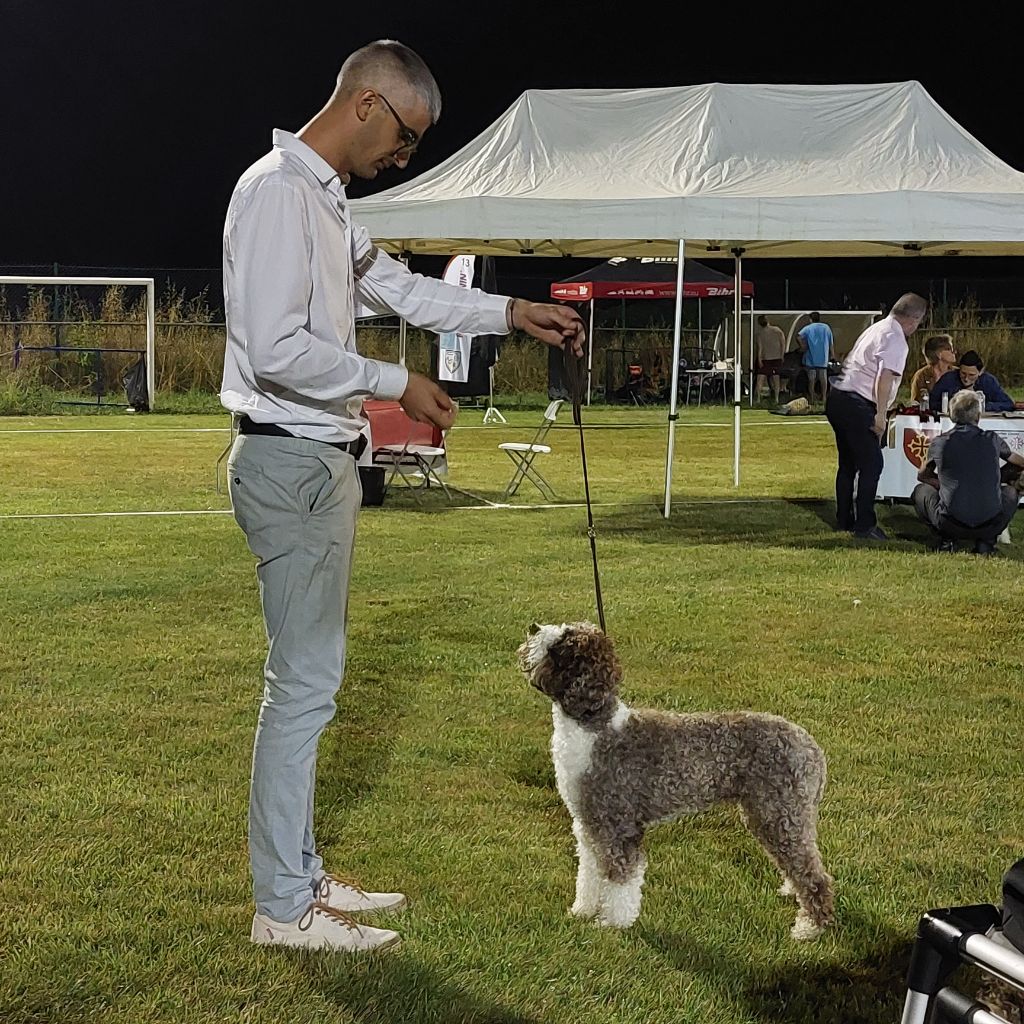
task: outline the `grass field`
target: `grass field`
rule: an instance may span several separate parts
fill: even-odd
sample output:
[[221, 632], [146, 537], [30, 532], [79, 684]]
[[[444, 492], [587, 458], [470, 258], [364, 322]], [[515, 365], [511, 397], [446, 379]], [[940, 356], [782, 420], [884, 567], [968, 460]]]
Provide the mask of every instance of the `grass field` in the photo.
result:
[[[595, 617], [584, 509], [497, 509], [457, 496], [464, 509], [419, 508], [403, 493], [361, 517], [352, 590], [349, 666], [337, 717], [321, 743], [317, 835], [331, 869], [410, 894], [399, 953], [369, 961], [253, 949], [248, 942], [250, 901], [245, 842], [246, 789], [264, 646], [252, 560], [213, 480], [227, 417], [158, 415], [0, 419], [0, 581], [0, 753], [6, 813], [0, 821], [0, 1022], [124, 1022], [595, 1022], [890, 1022], [899, 1020], [907, 955], [918, 915], [928, 907], [997, 899], [1001, 872], [1024, 851], [1024, 789], [1020, 784], [1022, 546], [1018, 541], [990, 560], [928, 553], [925, 532], [905, 507], [881, 512], [892, 543], [868, 548], [832, 531], [828, 503], [835, 457], [824, 421], [748, 415], [741, 488], [731, 487], [732, 435], [724, 409], [686, 410], [679, 431], [675, 515], [666, 523], [655, 506], [664, 474], [664, 410], [592, 411], [587, 445], [608, 624], [626, 668], [626, 699], [675, 710], [753, 708], [788, 715], [808, 728], [828, 752], [830, 776], [820, 823], [822, 852], [837, 881], [839, 927], [813, 946], [789, 941], [793, 904], [777, 897], [774, 871], [728, 809], [654, 831], [644, 906], [638, 925], [623, 935], [586, 927], [567, 916], [575, 874], [571, 835], [548, 757], [550, 709], [517, 675], [513, 653], [529, 623]], [[451, 483], [493, 501], [512, 470], [497, 442], [528, 438], [541, 413], [514, 413], [508, 426], [481, 426], [479, 412], [466, 411], [449, 438]], [[555, 429], [543, 471], [563, 500], [582, 496], [577, 436]], [[129, 511], [203, 514], [82, 517], [74, 514]]]

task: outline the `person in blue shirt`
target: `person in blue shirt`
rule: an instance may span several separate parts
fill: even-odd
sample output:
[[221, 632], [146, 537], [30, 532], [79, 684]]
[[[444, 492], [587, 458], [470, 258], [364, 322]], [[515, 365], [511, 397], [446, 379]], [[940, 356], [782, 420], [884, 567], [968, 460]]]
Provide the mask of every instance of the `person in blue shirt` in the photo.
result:
[[959, 368], [948, 371], [938, 380], [930, 397], [929, 404], [932, 409], [942, 409], [944, 396], [950, 398], [959, 391], [966, 389], [983, 392], [985, 399], [985, 412], [1001, 412], [1014, 410], [1015, 406], [1013, 399], [1007, 395], [993, 375], [984, 371], [983, 360], [977, 351], [971, 350], [961, 355]]
[[830, 327], [821, 321], [819, 312], [810, 312], [811, 322], [797, 333], [803, 355], [802, 362], [807, 372], [808, 380], [809, 399], [813, 403], [815, 399], [815, 383], [819, 382], [822, 404], [826, 401], [828, 384], [827, 377], [827, 369], [830, 361], [834, 360], [834, 340]]

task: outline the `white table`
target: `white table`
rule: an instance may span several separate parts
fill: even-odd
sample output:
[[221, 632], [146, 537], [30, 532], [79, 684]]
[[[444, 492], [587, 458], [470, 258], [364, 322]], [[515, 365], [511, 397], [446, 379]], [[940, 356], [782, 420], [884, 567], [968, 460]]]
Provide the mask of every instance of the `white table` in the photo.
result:
[[[898, 415], [890, 418], [886, 445], [883, 449], [883, 468], [876, 495], [879, 500], [908, 500], [917, 484], [917, 473], [927, 461], [928, 447], [932, 438], [942, 433], [947, 433], [955, 426], [948, 417], [943, 416], [940, 424], [933, 421], [922, 423], [917, 415]], [[1005, 439], [1011, 450], [1024, 456], [1024, 418], [1006, 418], [996, 415], [983, 417], [979, 425], [982, 429], [994, 431]]]

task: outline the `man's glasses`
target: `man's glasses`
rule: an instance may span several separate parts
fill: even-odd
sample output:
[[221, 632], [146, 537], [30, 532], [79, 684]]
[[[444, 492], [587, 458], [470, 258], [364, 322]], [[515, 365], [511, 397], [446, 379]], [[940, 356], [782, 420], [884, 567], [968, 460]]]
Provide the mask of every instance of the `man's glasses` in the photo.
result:
[[395, 152], [395, 154], [410, 155], [416, 150], [419, 142], [419, 136], [416, 131], [407, 126], [394, 108], [383, 94], [377, 93], [397, 122], [399, 127], [399, 138], [402, 144]]

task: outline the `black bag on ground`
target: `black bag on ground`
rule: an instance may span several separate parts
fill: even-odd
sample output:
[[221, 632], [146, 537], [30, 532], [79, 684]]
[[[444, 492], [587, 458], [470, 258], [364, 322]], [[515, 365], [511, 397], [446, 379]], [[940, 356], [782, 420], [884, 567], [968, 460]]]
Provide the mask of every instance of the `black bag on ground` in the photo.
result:
[[1002, 924], [1005, 937], [1019, 950], [1024, 951], [1024, 858], [1014, 864], [1005, 874], [1003, 880], [1003, 895]]
[[362, 499], [361, 506], [366, 507], [382, 507], [384, 495], [385, 469], [380, 466], [359, 466], [358, 470], [362, 488]]
[[126, 370], [122, 378], [129, 406], [138, 412], [149, 412], [149, 399], [147, 379], [147, 371], [145, 357], [140, 357], [135, 363]]

